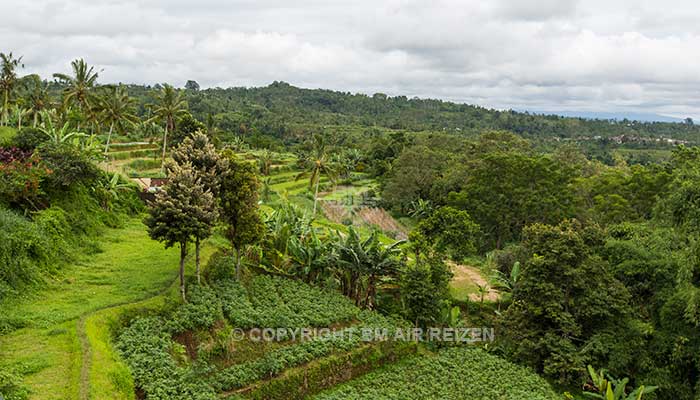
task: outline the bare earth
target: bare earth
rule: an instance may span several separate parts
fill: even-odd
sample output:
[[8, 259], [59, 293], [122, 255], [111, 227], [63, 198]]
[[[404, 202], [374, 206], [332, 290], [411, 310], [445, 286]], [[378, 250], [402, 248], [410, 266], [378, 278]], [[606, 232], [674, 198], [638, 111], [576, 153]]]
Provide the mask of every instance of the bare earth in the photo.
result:
[[[477, 268], [453, 263], [447, 263], [452, 267], [453, 275], [454, 273], [453, 281], [458, 282], [462, 282], [467, 281], [479, 286], [489, 285], [489, 290], [484, 297], [484, 300], [494, 302], [498, 300], [500, 295], [498, 291], [491, 287]], [[469, 297], [471, 301], [480, 301], [480, 297], [479, 293], [470, 293]]]

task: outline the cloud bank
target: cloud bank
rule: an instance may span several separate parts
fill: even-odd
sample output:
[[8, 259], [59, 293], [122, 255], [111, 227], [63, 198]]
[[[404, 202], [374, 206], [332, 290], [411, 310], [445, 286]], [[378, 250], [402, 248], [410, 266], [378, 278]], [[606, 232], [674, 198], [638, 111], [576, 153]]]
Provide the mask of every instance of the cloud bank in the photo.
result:
[[34, 0], [30, 2], [0, 2], [0, 49], [24, 56], [26, 73], [38, 73], [47, 78], [53, 72], [66, 72], [71, 59], [82, 57], [102, 70], [100, 82], [171, 83], [181, 87], [187, 79], [197, 80], [203, 87], [260, 86], [281, 79], [297, 86], [357, 92], [441, 98], [493, 107], [540, 110], [629, 111], [700, 117], [700, 3], [688, 0], [618, 0], [516, 0], [353, 1], [203, 0], [198, 1], [170, 0], [127, 1], [121, 0]]

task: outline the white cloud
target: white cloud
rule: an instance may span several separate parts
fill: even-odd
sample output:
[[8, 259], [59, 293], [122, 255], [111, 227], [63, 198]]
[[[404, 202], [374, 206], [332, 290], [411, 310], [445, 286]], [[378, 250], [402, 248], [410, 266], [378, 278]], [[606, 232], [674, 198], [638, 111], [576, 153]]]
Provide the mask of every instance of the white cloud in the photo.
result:
[[600, 111], [625, 110], [700, 116], [700, 101], [695, 100], [700, 84], [700, 25], [700, 3], [681, 0], [656, 1], [550, 0], [441, 0], [337, 1], [305, 0], [297, 2], [274, 0], [127, 1], [115, 0], [37, 0], [29, 2], [0, 2], [0, 50], [25, 55], [26, 71], [49, 76], [54, 72], [67, 70], [70, 60], [82, 56], [102, 70], [102, 82], [181, 83], [194, 78], [204, 86], [264, 85], [278, 79], [297, 85], [355, 91], [437, 97], [501, 108]]

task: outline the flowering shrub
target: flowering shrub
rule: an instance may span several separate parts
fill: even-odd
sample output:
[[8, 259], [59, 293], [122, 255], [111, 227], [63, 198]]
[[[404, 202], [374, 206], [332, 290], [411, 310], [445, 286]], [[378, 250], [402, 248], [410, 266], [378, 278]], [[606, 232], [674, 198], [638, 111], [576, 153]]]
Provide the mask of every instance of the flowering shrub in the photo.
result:
[[25, 208], [28, 206], [33, 209], [39, 209], [41, 204], [40, 199], [42, 194], [41, 183], [44, 178], [51, 174], [51, 170], [45, 167], [39, 158], [35, 156], [25, 157], [25, 153], [20, 150], [2, 150], [0, 156], [5, 160], [10, 160], [7, 162], [0, 163], [0, 200], [6, 204], [15, 205]]
[[0, 164], [7, 164], [16, 161], [24, 161], [28, 159], [32, 154], [32, 152], [20, 149], [16, 147], [0, 147]]

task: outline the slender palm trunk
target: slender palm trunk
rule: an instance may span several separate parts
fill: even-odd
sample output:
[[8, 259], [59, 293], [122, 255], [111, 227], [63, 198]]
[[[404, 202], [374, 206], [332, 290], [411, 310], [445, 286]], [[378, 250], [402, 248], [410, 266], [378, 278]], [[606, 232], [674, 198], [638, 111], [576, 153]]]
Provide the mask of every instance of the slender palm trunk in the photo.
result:
[[185, 285], [185, 260], [187, 253], [187, 242], [180, 242], [180, 262], [179, 267], [180, 289], [181, 295], [184, 302], [186, 302]]
[[36, 128], [38, 120], [38, 114], [39, 113], [35, 112], [33, 118], [33, 128]]
[[195, 241], [196, 250], [195, 251], [196, 255], [195, 259], [196, 263], [196, 269], [197, 283], [201, 285], [200, 270], [200, 239], [198, 236]]
[[18, 111], [18, 128], [16, 129], [20, 130], [22, 125], [22, 110]]
[[166, 120], [163, 143], [162, 155], [161, 166], [161, 172], [164, 172], [164, 165], [166, 152], [167, 140], [168, 128], [169, 124]]
[[313, 214], [311, 215], [315, 216], [316, 214], [317, 205], [318, 197], [318, 193], [320, 181], [321, 178], [320, 175], [320, 173], [316, 182], [315, 189], [314, 197]]
[[111, 135], [113, 131], [114, 122], [113, 121], [110, 125], [108, 136], [105, 149], [105, 154], [108, 152], [110, 143]]

